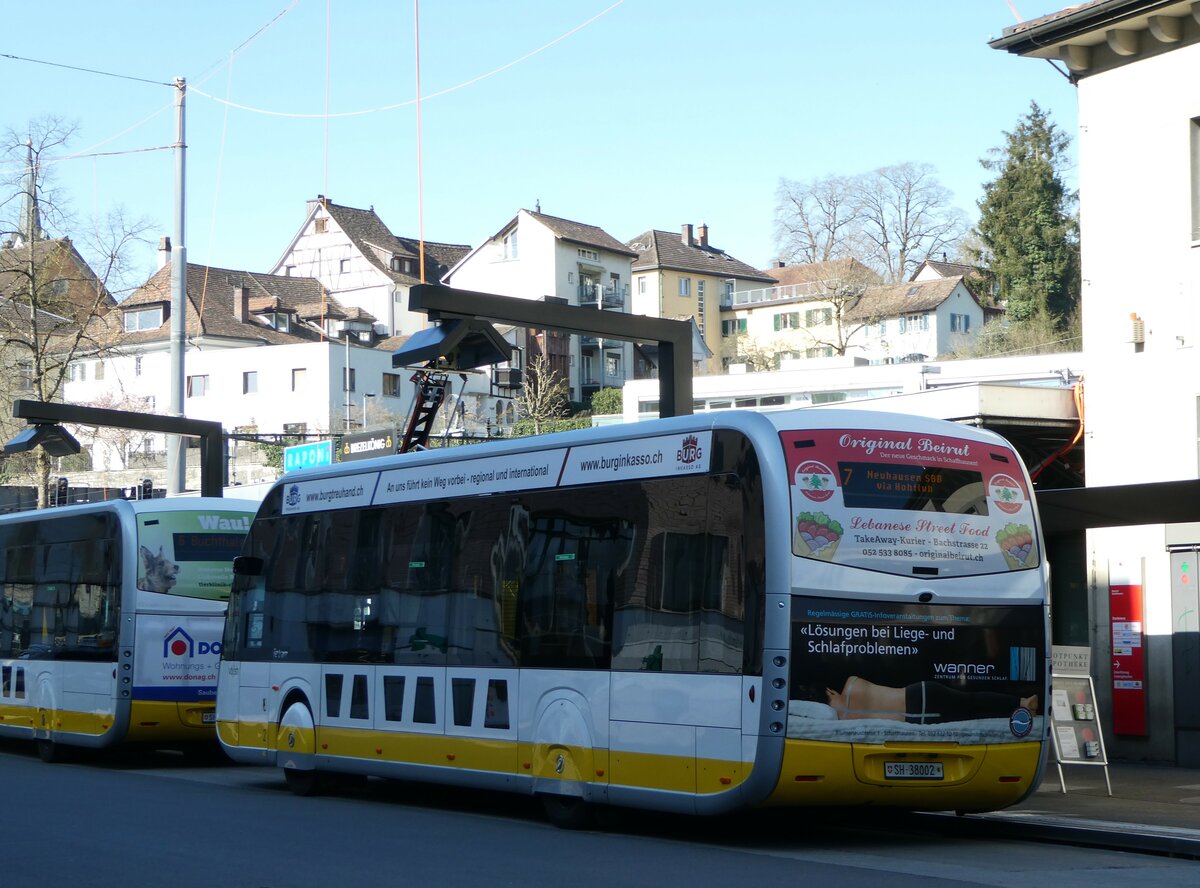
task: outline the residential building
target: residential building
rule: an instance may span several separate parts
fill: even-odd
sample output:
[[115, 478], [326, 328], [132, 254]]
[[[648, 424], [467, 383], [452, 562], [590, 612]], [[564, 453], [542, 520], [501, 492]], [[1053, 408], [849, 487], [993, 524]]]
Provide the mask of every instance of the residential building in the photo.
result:
[[729, 302], [734, 292], [772, 284], [773, 279], [710, 244], [708, 224], [700, 223], [693, 232], [692, 224], [683, 224], [680, 233], [658, 230], [649, 230], [628, 241], [627, 245], [638, 254], [632, 265], [633, 287], [631, 302], [633, 313], [662, 318], [693, 319], [707, 352], [698, 363], [697, 374], [722, 373], [722, 321], [721, 306]]
[[[188, 263], [185, 305], [185, 416], [221, 422], [227, 432], [293, 442], [316, 440], [366, 428], [399, 428], [407, 422], [415, 393], [410, 371], [392, 367], [392, 355], [405, 338], [380, 336], [374, 318], [360, 309], [342, 307], [315, 278], [264, 274]], [[75, 360], [66, 394], [71, 403], [161, 413], [167, 411], [170, 392], [171, 265], [164, 257], [157, 273], [107, 317], [99, 352]], [[143, 474], [152, 478], [165, 452], [165, 439], [160, 435], [101, 429], [88, 441], [95, 471], [111, 473], [110, 486], [124, 486]], [[485, 429], [492, 416], [488, 384], [470, 376], [457, 380], [443, 419], [469, 423], [469, 434]], [[231, 447], [230, 480], [250, 484], [274, 476], [249, 447]]]
[[431, 242], [394, 235], [372, 208], [364, 210], [336, 204], [322, 194], [307, 202], [306, 218], [270, 272], [275, 275], [316, 278], [344, 308], [357, 308], [374, 317], [374, 334], [381, 336], [409, 335], [427, 326], [426, 315], [408, 310], [408, 289], [423, 281], [437, 283], [450, 267], [468, 253], [469, 246]]
[[879, 283], [879, 277], [854, 259], [800, 266], [784, 266], [764, 272], [778, 282], [775, 286], [732, 292], [729, 302], [722, 305], [723, 362], [730, 368], [777, 369], [791, 361], [850, 356], [881, 364], [922, 361], [955, 352], [977, 334], [985, 318], [984, 308], [960, 276], [892, 284]]
[[[1200, 402], [1193, 382], [1200, 376], [1200, 99], [1191, 87], [1200, 77], [1200, 14], [1194, 2], [1109, 0], [1083, 3], [1006, 29], [991, 47], [1063, 67], [1077, 87], [1083, 350], [1087, 358], [1087, 488], [1198, 479]], [[1200, 697], [1196, 691], [1200, 654], [1195, 554], [1200, 550], [1200, 523], [1090, 528], [1077, 551], [1055, 561], [1056, 572], [1075, 571], [1075, 593], [1055, 598], [1055, 643], [1088, 647], [1110, 754], [1125, 759], [1174, 762], [1183, 767], [1200, 767]], [[1122, 592], [1136, 593], [1137, 601], [1123, 602]]]
[[[534, 300], [558, 300], [567, 305], [630, 313], [629, 285], [632, 263], [638, 254], [599, 227], [544, 214], [539, 206], [532, 211], [523, 208], [497, 232], [462, 258], [442, 279], [447, 286]], [[571, 400], [587, 403], [594, 392], [605, 387], [621, 387], [633, 374], [633, 345], [627, 342], [547, 331], [509, 331], [520, 353], [545, 353], [553, 370], [568, 382]]]

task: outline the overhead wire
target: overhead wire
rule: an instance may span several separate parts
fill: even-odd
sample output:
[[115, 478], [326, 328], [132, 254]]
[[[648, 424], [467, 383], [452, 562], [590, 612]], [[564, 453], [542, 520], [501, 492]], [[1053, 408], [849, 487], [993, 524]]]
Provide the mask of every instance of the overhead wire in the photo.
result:
[[[488, 79], [547, 50], [607, 15], [626, 1], [617, 0], [608, 7], [545, 44], [507, 63], [485, 73], [452, 86], [421, 97], [422, 100], [441, 97]], [[299, 119], [338, 118], [355, 117], [398, 110], [415, 104], [418, 99], [411, 99], [392, 104], [354, 111], [336, 112], [330, 114], [299, 112], [284, 112], [228, 101], [230, 106], [239, 110], [270, 116]], [[226, 101], [199, 89], [194, 89], [196, 93], [219, 104]]]

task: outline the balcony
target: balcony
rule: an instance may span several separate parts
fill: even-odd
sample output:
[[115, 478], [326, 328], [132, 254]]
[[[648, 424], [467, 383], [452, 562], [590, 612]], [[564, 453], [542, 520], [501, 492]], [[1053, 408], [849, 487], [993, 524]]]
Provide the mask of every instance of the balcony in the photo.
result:
[[580, 284], [578, 288], [579, 306], [584, 307], [598, 307], [604, 309], [624, 309], [628, 295], [628, 285], [616, 287], [612, 286], [605, 287], [593, 284]]
[[729, 310], [745, 306], [787, 301], [817, 300], [825, 297], [826, 287], [824, 282], [819, 281], [738, 291], [722, 295], [720, 309]]

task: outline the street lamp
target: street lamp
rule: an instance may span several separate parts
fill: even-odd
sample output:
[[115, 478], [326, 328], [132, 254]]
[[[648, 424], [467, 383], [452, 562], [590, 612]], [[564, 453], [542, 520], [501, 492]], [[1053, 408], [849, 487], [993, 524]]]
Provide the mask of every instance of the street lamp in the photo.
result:
[[363, 403], [361, 419], [363, 429], [367, 428], [367, 399], [375, 397], [374, 393], [365, 392], [363, 395]]

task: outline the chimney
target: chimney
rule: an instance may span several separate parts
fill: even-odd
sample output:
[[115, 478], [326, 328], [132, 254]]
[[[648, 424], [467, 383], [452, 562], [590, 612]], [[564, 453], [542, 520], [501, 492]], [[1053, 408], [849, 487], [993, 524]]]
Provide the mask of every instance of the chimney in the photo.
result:
[[157, 257], [157, 268], [160, 269], [170, 264], [172, 247], [170, 237], [164, 235], [160, 240]]
[[694, 244], [692, 225], [690, 224], [683, 224], [681, 234], [681, 244], [688, 246], [693, 246]]
[[699, 243], [701, 247], [708, 247], [708, 225], [702, 221], [698, 227]]
[[307, 211], [310, 213], [320, 207], [327, 207], [330, 202], [324, 194], [318, 194], [315, 200], [309, 200], [307, 203]]
[[242, 286], [235, 286], [233, 289], [233, 308], [235, 320], [241, 323], [247, 322], [249, 317], [249, 311], [248, 307], [249, 297], [249, 288]]
[[777, 266], [778, 268], [782, 268], [786, 267], [786, 262], [783, 260], [777, 260]]

